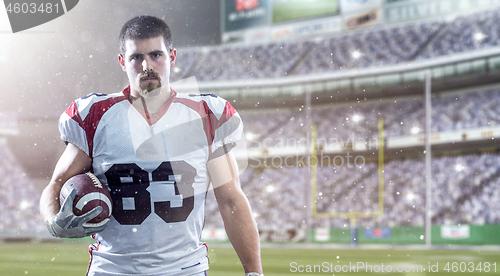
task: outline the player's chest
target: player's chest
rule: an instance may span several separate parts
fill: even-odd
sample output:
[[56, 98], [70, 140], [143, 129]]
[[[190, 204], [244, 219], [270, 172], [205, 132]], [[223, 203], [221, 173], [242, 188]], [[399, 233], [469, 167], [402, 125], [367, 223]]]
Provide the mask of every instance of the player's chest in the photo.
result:
[[117, 110], [104, 116], [98, 126], [94, 140], [94, 157], [102, 156], [111, 159], [158, 161], [181, 159], [187, 159], [183, 156], [195, 156], [200, 159], [206, 161], [208, 154], [208, 140], [204, 126], [204, 121], [198, 114], [193, 112], [188, 109], [183, 109], [172, 107], [160, 118], [154, 124], [150, 124], [134, 107]]

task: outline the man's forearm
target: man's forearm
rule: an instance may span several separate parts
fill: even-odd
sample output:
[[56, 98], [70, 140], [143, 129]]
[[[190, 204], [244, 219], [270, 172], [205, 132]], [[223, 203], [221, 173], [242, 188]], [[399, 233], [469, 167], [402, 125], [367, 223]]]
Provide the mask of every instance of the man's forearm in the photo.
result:
[[77, 147], [70, 143], [69, 143], [57, 163], [53, 174], [49, 184], [47, 186], [43, 191], [40, 200], [40, 212], [43, 219], [46, 220], [51, 218], [60, 211], [59, 195], [61, 188], [66, 181], [73, 176], [90, 170], [92, 163], [90, 158], [87, 154]]
[[206, 163], [214, 187], [214, 191], [227, 234], [243, 266], [246, 273], [255, 272], [262, 274], [262, 268], [260, 254], [260, 244], [257, 226], [251, 212], [249, 203], [239, 184], [238, 171], [238, 166], [232, 151], [223, 156], [215, 158]]
[[257, 272], [262, 275], [262, 268], [260, 254], [260, 244], [258, 232], [256, 224], [251, 213], [250, 207], [244, 195], [241, 198], [235, 202], [219, 205], [220, 210], [224, 223], [227, 234], [246, 272]]
[[54, 186], [56, 185], [48, 185], [44, 190], [42, 193], [40, 200], [40, 212], [42, 217], [44, 221], [51, 218], [56, 214], [59, 212], [60, 207], [58, 195], [58, 189]]

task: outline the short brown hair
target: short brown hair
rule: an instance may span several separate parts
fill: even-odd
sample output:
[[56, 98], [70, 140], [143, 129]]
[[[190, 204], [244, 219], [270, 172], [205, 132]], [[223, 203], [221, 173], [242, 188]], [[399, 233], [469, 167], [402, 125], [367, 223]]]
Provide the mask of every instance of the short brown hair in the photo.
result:
[[142, 15], [133, 18], [126, 22], [123, 26], [121, 30], [119, 38], [120, 44], [120, 52], [123, 56], [126, 51], [125, 41], [129, 39], [134, 40], [147, 39], [156, 37], [162, 35], [164, 39], [165, 46], [169, 49], [173, 48], [172, 47], [172, 37], [170, 29], [166, 23], [162, 19], [152, 16], [146, 15]]

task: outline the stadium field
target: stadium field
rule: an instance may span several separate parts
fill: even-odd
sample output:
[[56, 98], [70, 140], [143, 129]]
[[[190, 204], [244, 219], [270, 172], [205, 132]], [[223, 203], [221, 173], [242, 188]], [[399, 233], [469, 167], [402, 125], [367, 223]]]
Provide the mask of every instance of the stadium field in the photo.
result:
[[[462, 274], [467, 275], [500, 275], [500, 255], [497, 250], [475, 247], [469, 250], [424, 250], [420, 248], [381, 249], [369, 248], [313, 248], [309, 246], [273, 245], [264, 244], [262, 250], [262, 258], [265, 276], [298, 275], [444, 275]], [[85, 275], [89, 258], [88, 251], [88, 244], [80, 242], [71, 242], [67, 243], [0, 243], [0, 276], [18, 275], [62, 276]], [[210, 264], [209, 275], [216, 276], [243, 275], [243, 271], [234, 250], [226, 244], [222, 246], [217, 245], [209, 246]]]

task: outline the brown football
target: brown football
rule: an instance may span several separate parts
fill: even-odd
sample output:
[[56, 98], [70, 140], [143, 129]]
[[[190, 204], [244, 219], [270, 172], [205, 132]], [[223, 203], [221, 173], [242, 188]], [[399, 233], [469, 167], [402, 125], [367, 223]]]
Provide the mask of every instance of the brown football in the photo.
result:
[[77, 193], [73, 203], [73, 211], [75, 215], [82, 215], [90, 211], [99, 205], [104, 209], [98, 216], [89, 221], [89, 223], [98, 223], [110, 217], [112, 213], [112, 202], [110, 193], [106, 186], [100, 182], [98, 178], [89, 172], [88, 173], [76, 175], [69, 179], [62, 187], [59, 198], [61, 206], [73, 188], [76, 189]]

